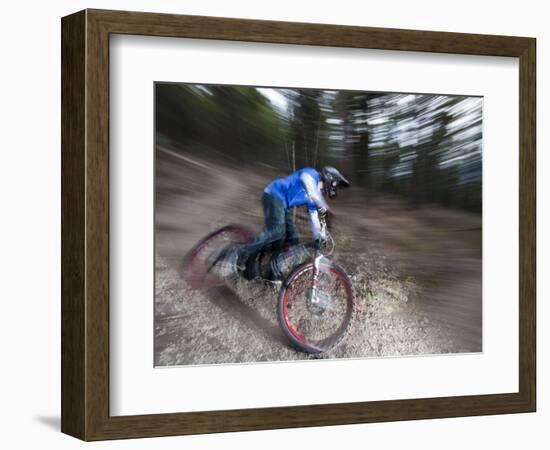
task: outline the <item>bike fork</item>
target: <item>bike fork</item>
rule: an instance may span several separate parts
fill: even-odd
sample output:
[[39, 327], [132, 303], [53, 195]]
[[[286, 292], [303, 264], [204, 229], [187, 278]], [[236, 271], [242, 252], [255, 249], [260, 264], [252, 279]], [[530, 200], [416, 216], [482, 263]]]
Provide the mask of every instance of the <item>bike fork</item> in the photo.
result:
[[316, 251], [313, 263], [312, 286], [311, 292], [310, 301], [312, 305], [317, 305], [318, 302], [317, 293], [318, 275], [320, 262], [323, 256]]

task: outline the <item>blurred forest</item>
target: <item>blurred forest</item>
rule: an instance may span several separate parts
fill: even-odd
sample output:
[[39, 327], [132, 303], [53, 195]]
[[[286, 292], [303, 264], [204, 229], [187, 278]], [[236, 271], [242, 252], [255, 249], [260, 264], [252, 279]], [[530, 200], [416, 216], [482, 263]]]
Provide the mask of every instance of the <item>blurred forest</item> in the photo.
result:
[[211, 85], [156, 83], [156, 144], [176, 148], [194, 148], [205, 158], [221, 160], [234, 166], [251, 169], [259, 165], [284, 174], [305, 166], [321, 167], [326, 164], [335, 165], [343, 171], [355, 187], [361, 188], [366, 193], [391, 193], [404, 197], [413, 208], [429, 203], [481, 213], [482, 191], [482, 98], [478, 97], [305, 89], [269, 88]]

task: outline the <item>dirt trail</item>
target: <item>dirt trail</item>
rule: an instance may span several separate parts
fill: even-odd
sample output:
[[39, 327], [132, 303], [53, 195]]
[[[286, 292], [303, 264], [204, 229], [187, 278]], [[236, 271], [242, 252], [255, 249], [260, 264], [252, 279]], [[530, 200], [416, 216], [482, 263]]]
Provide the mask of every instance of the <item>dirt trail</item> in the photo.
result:
[[[334, 257], [351, 275], [358, 302], [357, 316], [350, 333], [342, 344], [321, 358], [368, 357], [481, 351], [481, 289], [480, 218], [469, 214], [433, 208], [406, 211], [401, 201], [387, 196], [365, 200], [364, 195], [351, 189], [333, 203], [336, 216], [333, 233], [338, 247]], [[244, 174], [237, 168], [218, 167], [207, 161], [188, 161], [167, 152], [159, 152], [157, 163], [155, 342], [155, 359], [157, 366], [293, 360], [313, 358], [290, 347], [278, 327], [276, 316], [276, 288], [266, 282], [240, 282], [233, 287], [198, 293], [188, 288], [181, 280], [178, 271], [181, 259], [196, 241], [213, 229], [227, 223], [245, 223], [259, 230], [262, 224], [260, 196], [269, 175], [260, 170]]]

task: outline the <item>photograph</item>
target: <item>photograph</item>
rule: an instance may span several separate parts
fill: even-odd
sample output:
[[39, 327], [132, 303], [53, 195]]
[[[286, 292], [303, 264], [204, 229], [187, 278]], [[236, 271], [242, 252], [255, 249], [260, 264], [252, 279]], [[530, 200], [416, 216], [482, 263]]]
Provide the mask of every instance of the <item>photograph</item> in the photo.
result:
[[483, 96], [306, 88], [201, 84], [158, 81], [154, 83], [155, 277], [154, 308], [154, 367], [359, 358], [400, 357], [482, 352], [482, 216]]

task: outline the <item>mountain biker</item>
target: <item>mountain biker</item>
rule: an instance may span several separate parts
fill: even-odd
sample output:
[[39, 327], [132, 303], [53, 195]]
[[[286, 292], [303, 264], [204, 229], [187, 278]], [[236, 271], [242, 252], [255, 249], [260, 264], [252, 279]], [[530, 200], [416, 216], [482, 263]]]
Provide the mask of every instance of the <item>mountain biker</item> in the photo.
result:
[[326, 237], [322, 232], [319, 219], [327, 214], [329, 208], [323, 194], [331, 198], [337, 196], [337, 186], [350, 186], [347, 179], [335, 168], [331, 166], [324, 166], [320, 172], [312, 168], [307, 167], [296, 171], [288, 176], [274, 180], [264, 188], [262, 199], [262, 206], [264, 214], [265, 226], [263, 230], [251, 243], [242, 245], [237, 250], [237, 269], [241, 272], [245, 270], [247, 260], [261, 250], [278, 243], [297, 244], [299, 239], [298, 233], [294, 223], [291, 209], [300, 206], [307, 206], [311, 223], [311, 228], [314, 239], [323, 241]]

